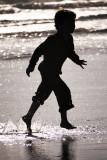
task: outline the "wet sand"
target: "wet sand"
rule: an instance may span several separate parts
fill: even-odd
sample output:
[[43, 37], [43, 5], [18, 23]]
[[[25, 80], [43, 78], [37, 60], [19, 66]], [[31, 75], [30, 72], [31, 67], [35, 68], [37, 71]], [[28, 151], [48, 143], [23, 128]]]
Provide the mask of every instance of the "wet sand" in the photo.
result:
[[[58, 112], [58, 106], [55, 97], [53, 93], [52, 94], [44, 105], [40, 107], [40, 108], [35, 115], [33, 121], [38, 121], [38, 124], [42, 126], [42, 129], [39, 129], [37, 134], [34, 133], [35, 137], [28, 137], [24, 134], [20, 135], [13, 135], [15, 134], [7, 135], [0, 134], [0, 153], [1, 151], [0, 159], [3, 160], [7, 159], [8, 160], [20, 159], [27, 160], [25, 159], [34, 160], [32, 159], [41, 160], [92, 160], [90, 159], [99, 160], [106, 160], [107, 156], [107, 116], [107, 107], [106, 109], [107, 101], [107, 84], [106, 86], [107, 72], [106, 70], [107, 66], [107, 57], [105, 54], [99, 55], [100, 54], [92, 55], [84, 55], [80, 56], [88, 61], [88, 65], [85, 70], [83, 70], [68, 60], [64, 65], [63, 70], [63, 75], [62, 77], [70, 88], [71, 90], [73, 101], [76, 107], [70, 111], [68, 115], [70, 122], [77, 126], [77, 130], [69, 131], [60, 129], [59, 125], [60, 121], [60, 116]], [[23, 116], [27, 111], [31, 102], [31, 98], [37, 87], [40, 81], [40, 77], [39, 72], [35, 69], [34, 74], [33, 72], [30, 79], [25, 74], [25, 69], [28, 63], [28, 59], [21, 59], [17, 60], [0, 60], [1, 72], [1, 82], [0, 86], [1, 90], [1, 94], [0, 99], [1, 103], [0, 105], [1, 111], [0, 113], [1, 129], [10, 118], [16, 126], [21, 116]], [[47, 130], [43, 131], [43, 129], [47, 124]], [[35, 131], [37, 126], [35, 124]], [[51, 127], [50, 129], [49, 124]]]
[[27, 160], [40, 160], [38, 159], [45, 160], [87, 160], [85, 159], [89, 160], [93, 159], [97, 160], [106, 160], [107, 156], [107, 150], [106, 145], [107, 147], [107, 141], [102, 143], [96, 143], [92, 141], [81, 140], [74, 137], [73, 137], [66, 136], [61, 139], [53, 140], [48, 140], [32, 139], [27, 139], [20, 142], [19, 141], [16, 143], [11, 145], [7, 144], [0, 143], [1, 153], [1, 160], [6, 160], [4, 159], [12, 160], [16, 159], [16, 160], [20, 159]]

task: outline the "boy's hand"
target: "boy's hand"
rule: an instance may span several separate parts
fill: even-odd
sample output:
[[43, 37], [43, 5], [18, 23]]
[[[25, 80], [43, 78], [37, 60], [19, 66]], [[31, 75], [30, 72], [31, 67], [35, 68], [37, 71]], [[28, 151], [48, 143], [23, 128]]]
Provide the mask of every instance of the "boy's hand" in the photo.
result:
[[30, 69], [28, 68], [27, 67], [26, 72], [27, 76], [31, 77], [30, 76]]
[[87, 65], [86, 62], [88, 61], [83, 60], [79, 60], [79, 65], [84, 69], [83, 65]]

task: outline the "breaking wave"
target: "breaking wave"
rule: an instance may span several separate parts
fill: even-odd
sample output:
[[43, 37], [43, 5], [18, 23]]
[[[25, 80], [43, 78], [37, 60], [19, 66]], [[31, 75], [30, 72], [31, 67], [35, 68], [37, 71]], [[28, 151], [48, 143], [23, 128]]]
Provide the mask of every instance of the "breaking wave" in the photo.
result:
[[11, 26], [13, 25], [14, 26], [18, 25], [17, 26], [23, 25], [21, 26], [26, 25], [27, 25], [31, 24], [29, 25], [34, 24], [38, 24], [51, 23], [53, 22], [53, 19], [41, 19], [43, 20], [39, 19], [35, 19], [31, 20], [30, 19], [26, 20], [19, 20], [21, 21], [17, 20], [1, 20], [0, 23], [0, 27], [5, 25], [6, 26], [12, 25]]
[[59, 7], [68, 8], [75, 8], [90, 7], [98, 7], [101, 6], [99, 7], [103, 6], [101, 7], [105, 6], [103, 7], [107, 6], [107, 2], [92, 2], [88, 3], [86, 2], [82, 3], [82, 2], [75, 3], [71, 3], [67, 2], [69, 3], [62, 2], [58, 3], [54, 2], [56, 3], [52, 2], [54, 3], [29, 3], [31, 4], [27, 3], [29, 4], [25, 3], [26, 4], [21, 3], [13, 5], [13, 7], [16, 7], [22, 9], [58, 9]]
[[94, 15], [84, 16], [86, 17], [83, 16], [79, 17], [78, 21], [79, 20], [88, 20], [101, 19], [107, 19], [107, 14], [97, 14], [99, 15]]
[[[39, 24], [48, 23], [52, 23], [53, 21], [53, 19], [30, 19], [32, 20], [29, 19], [27, 20], [19, 20], [21, 21], [17, 20], [1, 20], [0, 22], [0, 26], [6, 24], [4, 25], [8, 24], [12, 24], [12, 23], [16, 25], [17, 23], [17, 27], [19, 22], [19, 26], [21, 22], [22, 25], [33, 24]], [[83, 21], [88, 20], [103, 19], [107, 19], [107, 14], [100, 14], [96, 15], [92, 15], [86, 16], [81, 16], [76, 20], [78, 21], [79, 20]], [[7, 13], [9, 12], [7, 11], [6, 11]]]
[[[67, 2], [63, 1], [65, 2], [61, 1], [63, 2], [51, 2], [45, 3], [47, 2], [42, 3], [38, 2], [40, 3], [34, 3], [32, 2], [28, 3], [24, 2], [23, 4], [23, 2], [14, 4], [12, 6], [13, 9], [14, 7], [20, 9], [58, 9], [59, 7], [68, 8], [77, 8], [92, 7], [105, 7], [107, 6], [107, 2], [101, 2], [103, 1], [95, 2], [89, 2], [91, 1], [87, 2], [76, 2], [76, 3], [74, 2], [70, 3], [72, 2]], [[14, 11], [14, 9], [10, 10], [12, 9], [8, 10], [7, 11], [9, 13], [13, 13]], [[3, 14], [1, 13], [6, 13], [6, 11], [7, 10], [2, 10], [0, 13]]]
[[88, 29], [90, 30], [83, 28], [78, 28], [80, 29], [76, 29], [75, 32], [78, 33], [107, 33], [107, 29], [96, 30]]
[[15, 10], [13, 9], [1, 9], [0, 12], [0, 14], [11, 14], [15, 13]]

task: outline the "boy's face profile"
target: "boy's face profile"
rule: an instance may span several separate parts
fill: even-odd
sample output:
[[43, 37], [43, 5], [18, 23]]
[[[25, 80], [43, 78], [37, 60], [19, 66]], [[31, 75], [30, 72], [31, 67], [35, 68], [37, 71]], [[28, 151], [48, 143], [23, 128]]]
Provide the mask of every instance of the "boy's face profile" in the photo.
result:
[[61, 33], [66, 35], [67, 34], [73, 33], [75, 29], [75, 22], [76, 14], [73, 12], [69, 10], [61, 9], [63, 10], [58, 10], [60, 11], [56, 12], [54, 22], [55, 20], [55, 26], [58, 32], [62, 32]]
[[72, 19], [69, 17], [62, 26], [60, 26], [61, 31], [67, 34], [72, 33], [74, 32], [75, 28], [75, 19]]

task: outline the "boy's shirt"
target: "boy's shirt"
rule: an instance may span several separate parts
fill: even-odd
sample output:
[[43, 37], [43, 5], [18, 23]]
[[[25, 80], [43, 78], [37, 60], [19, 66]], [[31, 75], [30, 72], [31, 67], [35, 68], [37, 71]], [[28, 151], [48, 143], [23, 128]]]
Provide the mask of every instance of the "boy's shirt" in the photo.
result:
[[65, 39], [58, 33], [55, 34], [50, 36], [42, 43], [42, 44], [37, 47], [32, 56], [28, 67], [31, 72], [33, 71], [38, 60], [41, 55], [45, 56], [44, 57], [43, 60], [39, 65], [38, 69], [43, 73], [44, 71], [44, 73], [61, 74], [62, 72], [61, 73], [62, 66], [66, 59], [69, 58], [75, 63], [78, 64], [79, 60], [79, 56], [75, 53], [74, 48], [73, 39], [72, 35], [70, 35]]

